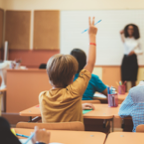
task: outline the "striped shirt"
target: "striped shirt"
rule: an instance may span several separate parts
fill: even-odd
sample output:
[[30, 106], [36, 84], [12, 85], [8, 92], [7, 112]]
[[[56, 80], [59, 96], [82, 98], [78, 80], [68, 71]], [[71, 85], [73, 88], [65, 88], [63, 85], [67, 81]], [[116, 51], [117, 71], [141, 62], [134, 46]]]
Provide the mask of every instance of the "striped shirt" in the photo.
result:
[[122, 118], [126, 117], [131, 116], [133, 121], [133, 132], [137, 131], [136, 130], [136, 127], [141, 124], [144, 124], [144, 85], [141, 85], [131, 88], [128, 95], [121, 105], [119, 112], [119, 116]]

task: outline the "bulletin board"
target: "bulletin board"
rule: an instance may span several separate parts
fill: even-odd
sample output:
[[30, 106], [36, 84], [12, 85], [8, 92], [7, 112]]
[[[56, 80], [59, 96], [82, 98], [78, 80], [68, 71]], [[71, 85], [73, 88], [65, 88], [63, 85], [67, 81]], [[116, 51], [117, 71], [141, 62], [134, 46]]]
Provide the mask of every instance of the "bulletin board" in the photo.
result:
[[0, 50], [2, 48], [3, 44], [3, 30], [4, 16], [4, 10], [0, 9]]
[[31, 12], [29, 11], [6, 11], [6, 15], [5, 32], [5, 41], [8, 41], [9, 49], [15, 50], [14, 49], [22, 50], [26, 50], [30, 48], [30, 26]]
[[52, 10], [40, 11], [36, 10], [38, 11], [34, 11], [34, 32], [33, 45], [35, 50], [44, 49], [51, 49], [51, 50], [55, 49], [59, 49], [60, 47], [60, 29], [60, 12], [57, 10]]

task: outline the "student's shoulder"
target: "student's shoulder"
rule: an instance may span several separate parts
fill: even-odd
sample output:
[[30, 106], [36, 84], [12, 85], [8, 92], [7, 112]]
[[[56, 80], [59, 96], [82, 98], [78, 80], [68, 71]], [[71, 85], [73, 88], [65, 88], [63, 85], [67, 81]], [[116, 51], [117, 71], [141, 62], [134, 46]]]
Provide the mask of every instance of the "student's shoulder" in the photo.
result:
[[129, 92], [129, 94], [132, 98], [137, 97], [137, 98], [143, 96], [144, 94], [144, 86], [136, 86], [132, 88], [131, 88]]
[[91, 73], [87, 70], [86, 69], [82, 69], [79, 74], [79, 78], [80, 77], [86, 76], [90, 78], [91, 77]]
[[99, 76], [94, 74], [91, 74], [91, 80], [99, 80]]
[[99, 76], [95, 74], [91, 74], [93, 78], [99, 79]]
[[47, 95], [48, 91], [42, 91], [39, 95], [39, 99], [41, 99], [45, 97]]
[[129, 92], [130, 94], [133, 93], [137, 93], [142, 91], [143, 93], [144, 91], [144, 86], [136, 86], [132, 88], [131, 88]]

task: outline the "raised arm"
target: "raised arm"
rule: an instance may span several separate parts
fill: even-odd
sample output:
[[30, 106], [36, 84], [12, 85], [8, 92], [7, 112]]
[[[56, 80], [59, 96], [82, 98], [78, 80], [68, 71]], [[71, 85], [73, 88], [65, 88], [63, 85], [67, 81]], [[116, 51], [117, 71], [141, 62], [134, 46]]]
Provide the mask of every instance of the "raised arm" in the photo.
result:
[[122, 42], [124, 43], [125, 42], [124, 31], [125, 30], [121, 30], [120, 33]]
[[97, 29], [94, 25], [95, 19], [94, 16], [92, 22], [90, 17], [89, 20], [89, 46], [90, 44], [89, 49], [88, 60], [86, 65], [84, 69], [88, 70], [91, 74], [92, 72], [95, 64], [96, 56], [96, 39]]

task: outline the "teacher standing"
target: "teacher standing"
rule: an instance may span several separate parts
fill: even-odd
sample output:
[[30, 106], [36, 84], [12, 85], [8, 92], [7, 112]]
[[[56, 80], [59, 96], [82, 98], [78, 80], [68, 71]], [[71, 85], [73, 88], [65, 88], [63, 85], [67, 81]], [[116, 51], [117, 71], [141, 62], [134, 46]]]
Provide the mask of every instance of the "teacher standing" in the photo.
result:
[[124, 56], [122, 61], [121, 70], [121, 77], [123, 82], [126, 81], [131, 81], [131, 83], [132, 87], [136, 85], [138, 71], [138, 67], [137, 56], [138, 55], [143, 53], [139, 40], [140, 36], [138, 27], [136, 25], [132, 24], [127, 24], [129, 25], [125, 26], [124, 30], [123, 30], [120, 32], [122, 41], [124, 45]]

